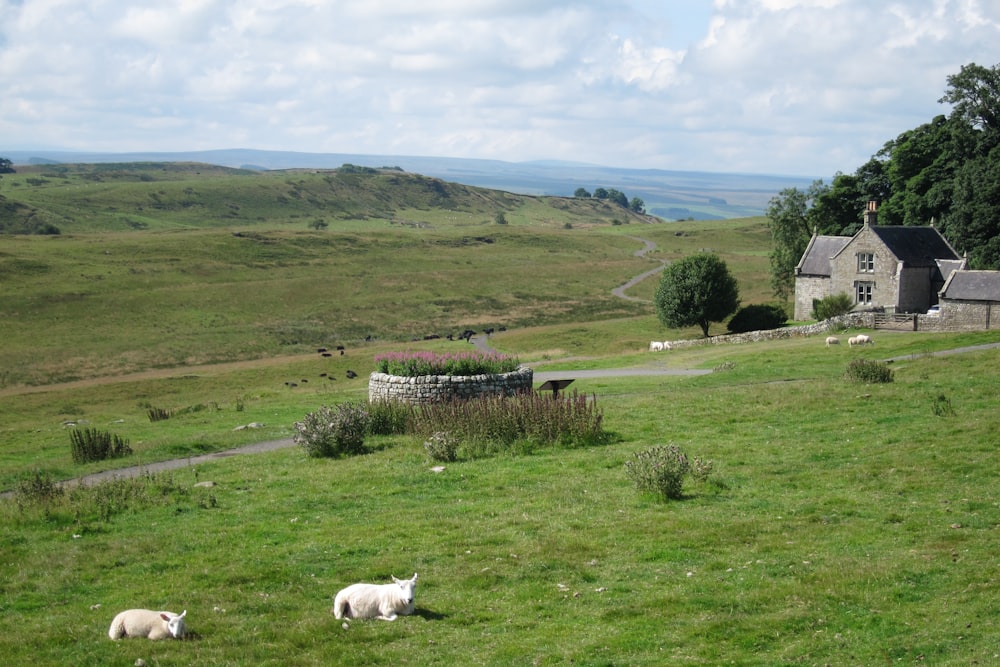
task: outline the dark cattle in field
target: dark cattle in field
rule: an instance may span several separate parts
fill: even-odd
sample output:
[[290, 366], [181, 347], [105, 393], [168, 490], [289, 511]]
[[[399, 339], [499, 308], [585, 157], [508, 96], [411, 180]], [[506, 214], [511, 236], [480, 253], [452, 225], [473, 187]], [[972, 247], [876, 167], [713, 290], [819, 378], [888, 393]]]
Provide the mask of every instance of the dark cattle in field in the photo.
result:
[[318, 348], [317, 351], [317, 353], [322, 353], [320, 354], [327, 352], [327, 348]]
[[323, 352], [322, 355], [324, 357], [331, 357], [333, 356], [332, 353], [328, 352]]
[[357, 375], [354, 371], [350, 370], [346, 370], [346, 375], [349, 379], [353, 379], [357, 377]]

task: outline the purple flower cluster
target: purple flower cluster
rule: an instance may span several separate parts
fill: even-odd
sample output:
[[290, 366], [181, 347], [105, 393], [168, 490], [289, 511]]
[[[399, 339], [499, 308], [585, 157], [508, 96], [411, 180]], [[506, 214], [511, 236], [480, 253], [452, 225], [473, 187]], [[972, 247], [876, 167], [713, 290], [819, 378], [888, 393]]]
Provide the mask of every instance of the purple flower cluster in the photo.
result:
[[394, 352], [375, 356], [376, 370], [383, 373], [400, 376], [445, 375], [465, 376], [471, 375], [505, 373], [516, 370], [519, 364], [517, 357], [496, 353], [471, 352], [453, 353], [413, 352]]

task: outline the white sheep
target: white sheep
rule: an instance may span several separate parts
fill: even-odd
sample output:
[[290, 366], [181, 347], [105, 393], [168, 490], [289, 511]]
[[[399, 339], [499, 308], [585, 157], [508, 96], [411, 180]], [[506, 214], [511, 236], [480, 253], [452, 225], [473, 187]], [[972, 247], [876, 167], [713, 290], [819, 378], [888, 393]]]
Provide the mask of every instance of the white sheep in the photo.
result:
[[186, 632], [185, 620], [186, 610], [179, 615], [168, 611], [155, 611], [144, 609], [131, 609], [119, 613], [113, 620], [109, 629], [109, 636], [113, 641], [125, 637], [142, 637], [154, 640], [169, 638], [182, 639]]
[[873, 338], [872, 340], [868, 335], [860, 334], [850, 338], [848, 342], [850, 347], [857, 346], [865, 345], [874, 344]]
[[649, 345], [649, 351], [654, 352], [663, 350], [663, 346], [662, 342], [656, 341], [651, 341]]
[[354, 584], [343, 589], [336, 594], [333, 610], [336, 619], [365, 619], [376, 618], [392, 622], [398, 615], [409, 615], [415, 611], [414, 598], [417, 576], [416, 572], [410, 580], [402, 580], [392, 577], [394, 583], [381, 585], [361, 583]]
[[841, 340], [835, 336], [828, 336], [826, 339], [826, 346], [829, 347], [832, 345], [839, 345]]

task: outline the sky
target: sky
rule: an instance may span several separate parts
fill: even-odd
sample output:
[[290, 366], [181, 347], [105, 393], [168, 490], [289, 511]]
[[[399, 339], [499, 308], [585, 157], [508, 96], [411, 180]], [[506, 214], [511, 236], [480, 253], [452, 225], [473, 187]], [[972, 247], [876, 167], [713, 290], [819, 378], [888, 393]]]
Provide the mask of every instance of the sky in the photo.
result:
[[510, 161], [556, 160], [620, 167], [805, 176], [829, 180], [836, 172], [852, 173], [893, 138], [951, 110], [940, 102], [950, 76], [971, 62], [991, 68], [1000, 54], [1000, 0], [0, 0], [0, 149], [129, 152], [249, 148], [286, 151], [477, 158]]

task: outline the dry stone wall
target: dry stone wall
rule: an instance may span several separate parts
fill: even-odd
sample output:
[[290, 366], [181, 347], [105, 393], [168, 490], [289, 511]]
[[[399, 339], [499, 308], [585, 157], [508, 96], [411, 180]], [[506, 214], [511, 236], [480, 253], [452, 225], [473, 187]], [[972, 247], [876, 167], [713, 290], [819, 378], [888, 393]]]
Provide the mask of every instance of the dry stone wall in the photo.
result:
[[876, 314], [869, 312], [862, 313], [852, 313], [808, 325], [778, 328], [780, 329], [754, 331], [738, 334], [721, 335], [704, 338], [674, 341], [670, 341], [671, 349], [693, 346], [717, 344], [738, 344], [818, 335], [850, 328], [874, 328]]
[[521, 367], [509, 373], [460, 376], [433, 375], [409, 377], [373, 372], [369, 380], [369, 402], [393, 401], [422, 404], [458, 399], [467, 399], [490, 394], [511, 395], [523, 392], [530, 392], [533, 387], [533, 369], [526, 367]]

